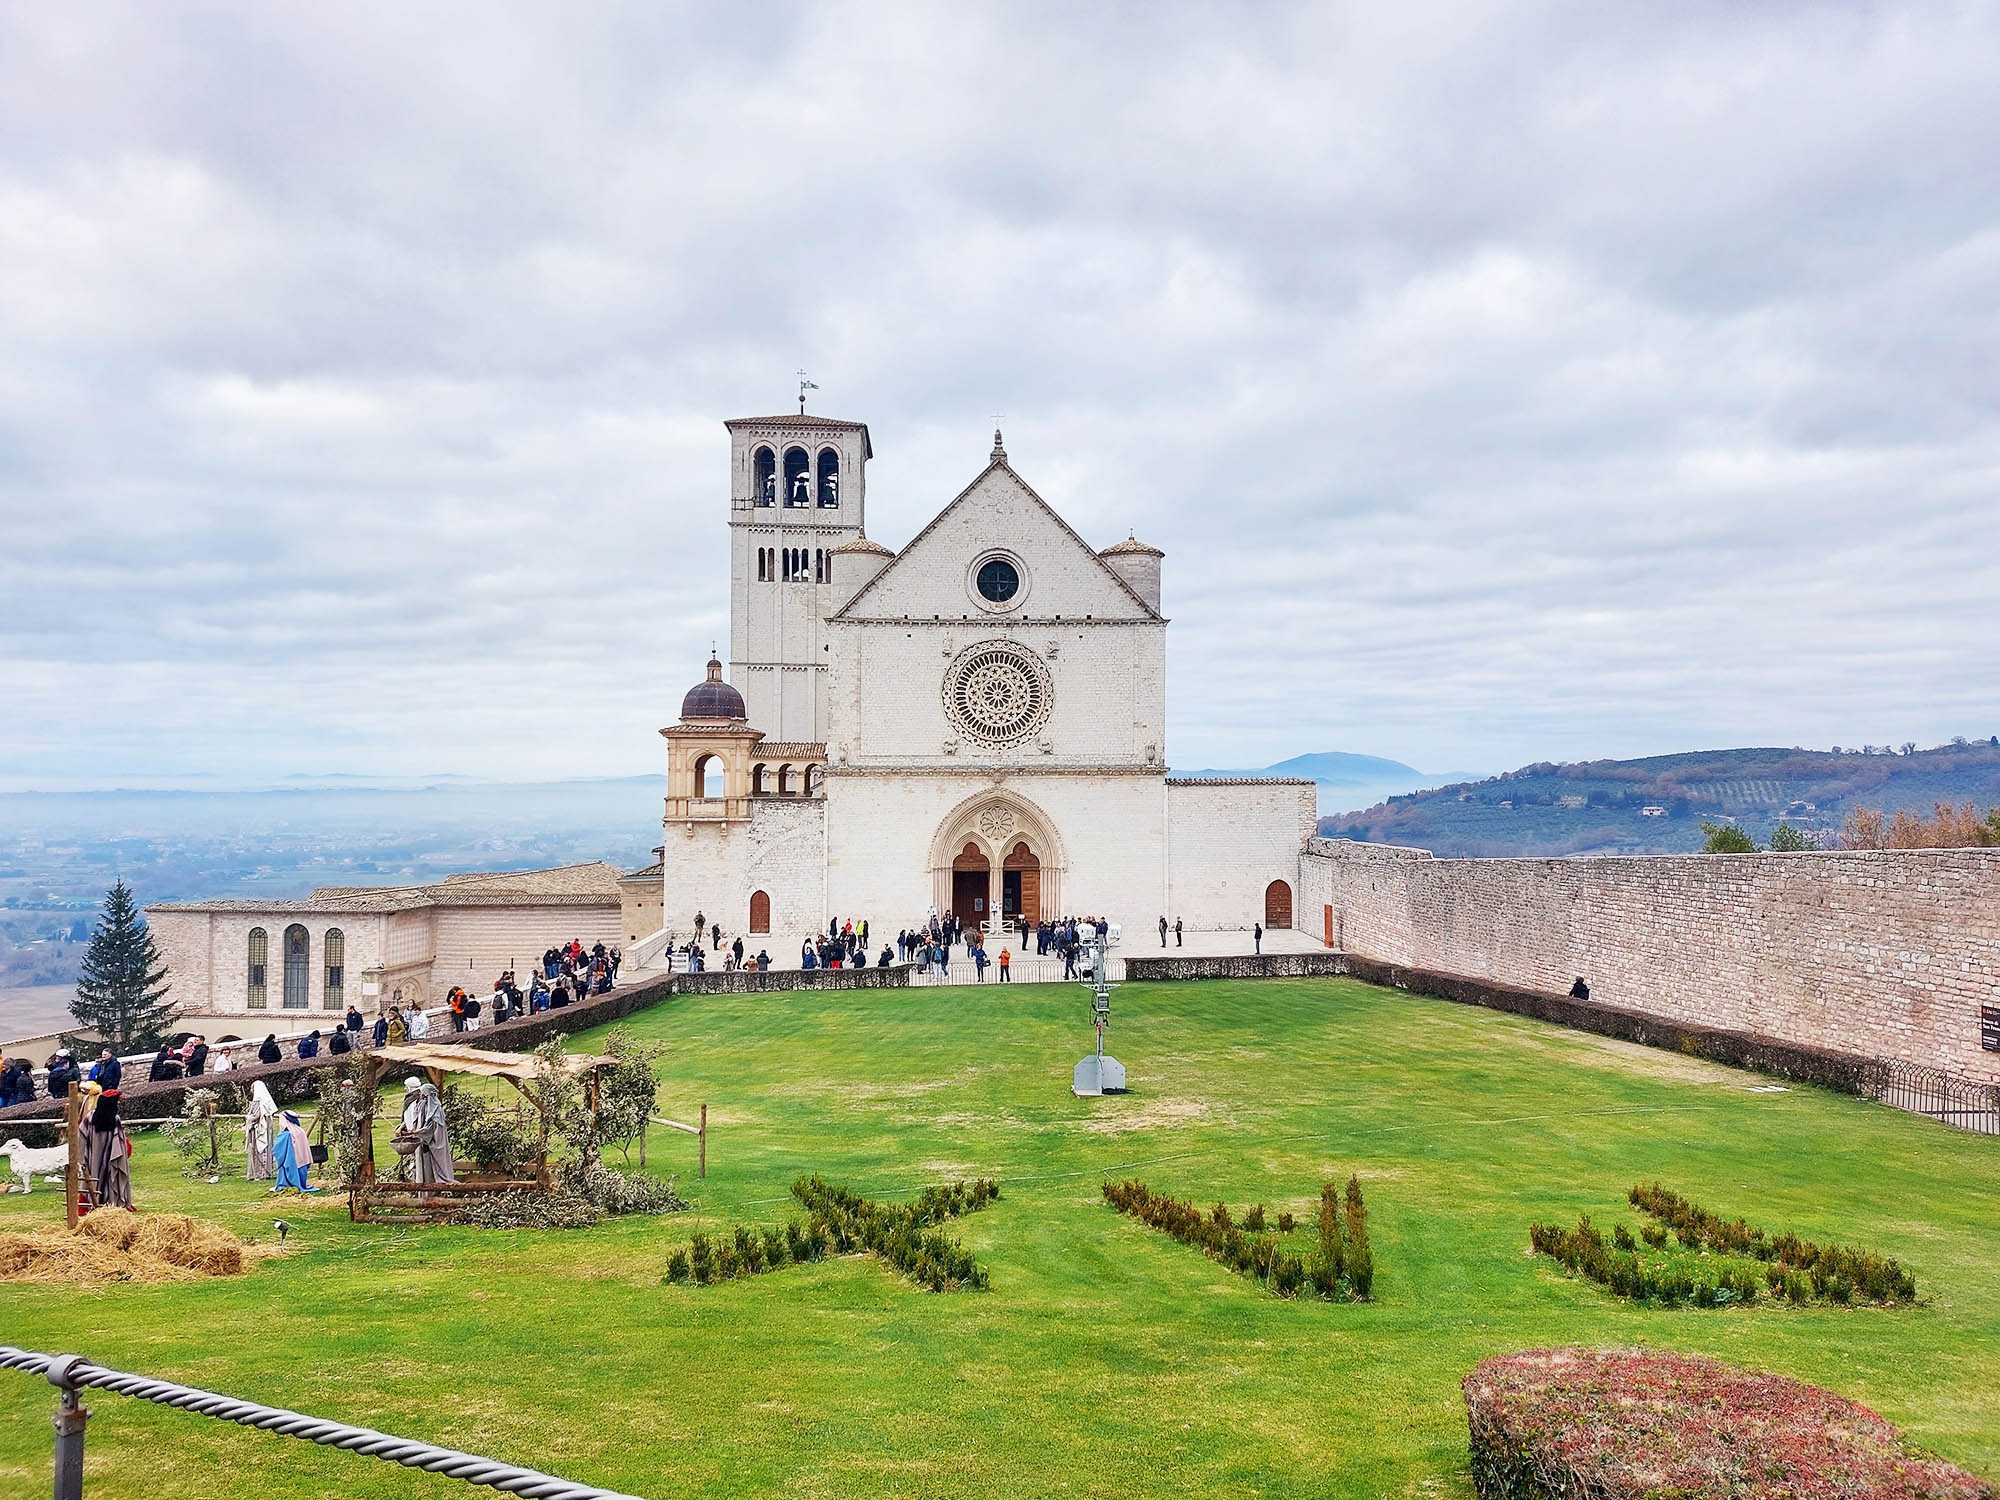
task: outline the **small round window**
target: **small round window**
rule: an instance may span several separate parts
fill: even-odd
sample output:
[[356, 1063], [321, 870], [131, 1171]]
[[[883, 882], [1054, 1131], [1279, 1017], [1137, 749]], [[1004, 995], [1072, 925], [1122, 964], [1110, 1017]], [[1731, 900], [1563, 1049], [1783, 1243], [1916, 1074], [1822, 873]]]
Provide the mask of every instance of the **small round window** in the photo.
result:
[[976, 584], [979, 594], [993, 604], [1005, 604], [1015, 596], [1020, 586], [1019, 574], [1013, 563], [1003, 557], [993, 557], [981, 564], [976, 575]]

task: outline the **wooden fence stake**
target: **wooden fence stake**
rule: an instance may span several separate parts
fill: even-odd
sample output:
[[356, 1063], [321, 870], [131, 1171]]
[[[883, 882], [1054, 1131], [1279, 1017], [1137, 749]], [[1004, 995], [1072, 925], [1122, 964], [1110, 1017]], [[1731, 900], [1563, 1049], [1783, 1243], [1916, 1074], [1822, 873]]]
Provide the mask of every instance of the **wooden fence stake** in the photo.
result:
[[700, 1112], [700, 1127], [698, 1136], [699, 1148], [699, 1177], [705, 1180], [706, 1170], [706, 1135], [707, 1103], [702, 1102]]

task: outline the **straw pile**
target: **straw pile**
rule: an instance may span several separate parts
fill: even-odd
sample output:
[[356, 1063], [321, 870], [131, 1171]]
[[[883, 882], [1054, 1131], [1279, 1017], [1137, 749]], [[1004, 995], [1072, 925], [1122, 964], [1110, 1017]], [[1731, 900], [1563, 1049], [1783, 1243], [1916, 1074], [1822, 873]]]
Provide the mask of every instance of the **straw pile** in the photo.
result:
[[246, 1266], [245, 1245], [223, 1228], [178, 1214], [137, 1215], [120, 1208], [102, 1208], [86, 1216], [73, 1233], [60, 1226], [24, 1233], [0, 1234], [0, 1280], [88, 1285], [116, 1282], [159, 1282], [241, 1274]]

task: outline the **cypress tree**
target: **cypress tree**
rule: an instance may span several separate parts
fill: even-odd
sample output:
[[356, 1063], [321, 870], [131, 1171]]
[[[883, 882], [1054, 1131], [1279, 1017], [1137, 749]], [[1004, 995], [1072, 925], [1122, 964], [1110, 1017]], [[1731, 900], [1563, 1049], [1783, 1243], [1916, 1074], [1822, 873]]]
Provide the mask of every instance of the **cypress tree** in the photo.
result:
[[1368, 1299], [1372, 1290], [1373, 1259], [1366, 1226], [1366, 1211], [1357, 1175], [1351, 1175], [1346, 1188], [1345, 1201], [1347, 1224], [1347, 1269], [1349, 1279], [1357, 1296]]
[[128, 888], [120, 878], [109, 892], [81, 966], [76, 995], [69, 1008], [80, 1025], [99, 1034], [117, 1055], [155, 1048], [163, 1042], [176, 1014], [168, 998], [168, 972]]

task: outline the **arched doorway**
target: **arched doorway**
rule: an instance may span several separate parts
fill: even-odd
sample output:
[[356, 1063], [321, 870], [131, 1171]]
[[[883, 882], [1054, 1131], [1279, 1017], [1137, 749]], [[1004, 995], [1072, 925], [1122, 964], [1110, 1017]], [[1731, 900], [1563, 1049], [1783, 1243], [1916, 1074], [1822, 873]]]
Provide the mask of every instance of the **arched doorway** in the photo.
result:
[[1292, 893], [1289, 884], [1282, 880], [1274, 880], [1266, 887], [1264, 925], [1268, 929], [1289, 929], [1292, 924]]
[[1005, 917], [1017, 923], [1024, 915], [1031, 923], [1040, 921], [1040, 860], [1026, 840], [1015, 842], [1003, 860], [1002, 887], [1002, 912]]
[[309, 939], [306, 927], [293, 923], [285, 929], [283, 936], [283, 1007], [287, 1009], [306, 1009], [309, 1004]]
[[968, 840], [952, 861], [952, 888], [951, 911], [958, 920], [970, 929], [981, 926], [987, 921], [990, 878], [990, 863], [986, 854], [977, 842]]
[[749, 932], [754, 935], [768, 935], [771, 929], [770, 898], [766, 892], [759, 890], [752, 893], [749, 906]]

